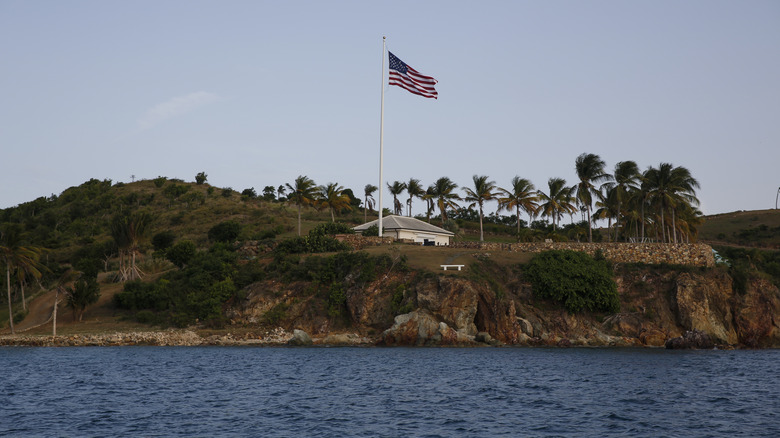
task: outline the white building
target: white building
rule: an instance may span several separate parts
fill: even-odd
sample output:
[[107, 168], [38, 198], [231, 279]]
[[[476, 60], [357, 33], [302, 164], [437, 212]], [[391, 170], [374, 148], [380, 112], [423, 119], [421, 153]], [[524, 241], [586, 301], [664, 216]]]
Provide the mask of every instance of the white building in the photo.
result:
[[[450, 244], [450, 240], [454, 233], [414, 218], [394, 215], [383, 217], [383, 237], [391, 237], [397, 240], [410, 240], [425, 245], [446, 246]], [[362, 234], [363, 231], [372, 226], [378, 226], [378, 220], [375, 220], [353, 228], [357, 234]]]

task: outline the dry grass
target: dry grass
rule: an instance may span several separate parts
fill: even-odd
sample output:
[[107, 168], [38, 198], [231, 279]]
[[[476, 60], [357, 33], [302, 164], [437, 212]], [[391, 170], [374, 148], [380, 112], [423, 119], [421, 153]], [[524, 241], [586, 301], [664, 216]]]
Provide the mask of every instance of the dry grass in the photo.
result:
[[396, 244], [398, 245], [370, 247], [364, 250], [372, 255], [386, 254], [391, 255], [396, 251], [407, 258], [407, 264], [413, 269], [420, 269], [439, 272], [450, 275], [456, 274], [460, 271], [454, 270], [443, 271], [441, 264], [460, 264], [465, 265], [464, 270], [476, 261], [478, 257], [488, 257], [499, 265], [526, 264], [534, 255], [530, 253], [464, 249], [444, 247], [426, 247], [418, 245], [412, 245]]

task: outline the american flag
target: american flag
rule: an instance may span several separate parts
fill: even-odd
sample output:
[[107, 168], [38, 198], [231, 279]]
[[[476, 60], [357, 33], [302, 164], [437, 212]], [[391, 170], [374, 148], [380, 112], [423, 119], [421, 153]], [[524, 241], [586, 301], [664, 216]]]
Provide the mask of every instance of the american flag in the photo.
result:
[[437, 99], [438, 94], [434, 87], [437, 82], [433, 77], [422, 75], [414, 69], [406, 64], [390, 52], [388, 50], [389, 58], [389, 85], [396, 85], [402, 87], [410, 92], [424, 97]]

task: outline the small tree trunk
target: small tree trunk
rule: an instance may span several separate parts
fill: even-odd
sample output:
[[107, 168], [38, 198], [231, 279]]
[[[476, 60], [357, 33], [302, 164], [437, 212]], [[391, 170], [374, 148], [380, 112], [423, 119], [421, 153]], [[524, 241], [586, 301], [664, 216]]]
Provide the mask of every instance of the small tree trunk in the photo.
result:
[[23, 306], [23, 310], [27, 310], [26, 306], [26, 302], [24, 290], [24, 283], [22, 280], [20, 283], [20, 287], [22, 300]]
[[53, 337], [56, 337], [57, 319], [57, 311], [58, 297], [59, 289], [58, 287], [55, 291], [55, 297], [53, 311]]
[[483, 242], [484, 240], [483, 225], [483, 210], [481, 204], [480, 207], [480, 242]]
[[301, 234], [301, 206], [299, 203], [298, 208], [298, 235], [300, 238]]
[[13, 318], [12, 301], [10, 283], [10, 268], [7, 262], [6, 266], [7, 270], [7, 292], [9, 312], [9, 322], [12, 336], [15, 332], [13, 322]]

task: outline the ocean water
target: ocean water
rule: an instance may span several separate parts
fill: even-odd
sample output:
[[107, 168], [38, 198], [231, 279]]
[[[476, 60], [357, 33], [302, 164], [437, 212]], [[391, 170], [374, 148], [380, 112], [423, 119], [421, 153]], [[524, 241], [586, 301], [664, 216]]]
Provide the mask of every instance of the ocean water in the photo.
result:
[[0, 436], [98, 436], [117, 436], [398, 437], [645, 436], [649, 437], [780, 436], [780, 351], [671, 351], [656, 349], [438, 348], [259, 348], [237, 347], [128, 347], [38, 348], [0, 348]]

